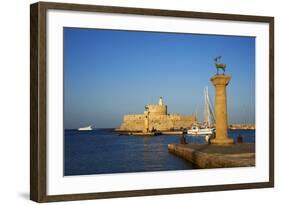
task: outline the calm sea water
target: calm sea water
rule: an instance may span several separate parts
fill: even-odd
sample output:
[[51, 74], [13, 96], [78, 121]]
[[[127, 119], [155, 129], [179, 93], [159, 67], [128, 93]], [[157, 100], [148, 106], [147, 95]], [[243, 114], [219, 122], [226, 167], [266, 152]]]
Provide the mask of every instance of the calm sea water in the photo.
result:
[[[89, 131], [65, 130], [64, 147], [64, 176], [75, 175], [104, 174], [111, 173], [123, 173], [134, 172], [157, 171], [182, 170], [195, 169], [195, 166], [180, 158], [168, 152], [167, 144], [172, 143], [179, 143], [181, 136], [177, 135], [163, 135], [148, 137], [122, 135], [120, 136], [112, 130], [108, 129], [96, 129], [98, 130]], [[255, 131], [251, 130], [234, 130], [229, 132], [229, 136], [235, 140], [240, 135], [242, 136], [244, 142], [255, 142]], [[203, 136], [198, 137], [186, 136], [186, 140], [190, 143], [206, 143]]]

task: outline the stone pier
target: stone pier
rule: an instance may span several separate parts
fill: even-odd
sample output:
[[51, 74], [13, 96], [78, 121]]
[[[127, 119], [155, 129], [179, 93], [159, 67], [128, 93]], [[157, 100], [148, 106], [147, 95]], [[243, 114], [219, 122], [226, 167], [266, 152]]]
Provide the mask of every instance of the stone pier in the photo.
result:
[[215, 87], [215, 94], [216, 92], [215, 99], [215, 107], [216, 127], [216, 134], [215, 139], [212, 139], [211, 142], [213, 144], [223, 145], [228, 144], [233, 144], [233, 139], [228, 138], [228, 123], [227, 104], [227, 100], [226, 87], [228, 84], [231, 78], [229, 75], [215, 75], [210, 79]]
[[244, 144], [234, 144], [227, 146], [221, 146], [217, 144], [168, 144], [168, 148], [169, 152], [188, 161], [189, 162], [193, 163], [196, 167], [201, 168], [216, 168], [239, 167], [248, 167], [255, 166], [255, 143], [250, 144], [246, 143]]

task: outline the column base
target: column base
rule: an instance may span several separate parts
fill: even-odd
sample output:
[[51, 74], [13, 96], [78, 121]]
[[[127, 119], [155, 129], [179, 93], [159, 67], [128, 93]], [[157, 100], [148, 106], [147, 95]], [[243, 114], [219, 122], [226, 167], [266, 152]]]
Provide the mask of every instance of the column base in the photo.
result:
[[227, 139], [211, 139], [211, 144], [223, 145], [234, 144], [234, 140], [229, 138], [225, 138]]

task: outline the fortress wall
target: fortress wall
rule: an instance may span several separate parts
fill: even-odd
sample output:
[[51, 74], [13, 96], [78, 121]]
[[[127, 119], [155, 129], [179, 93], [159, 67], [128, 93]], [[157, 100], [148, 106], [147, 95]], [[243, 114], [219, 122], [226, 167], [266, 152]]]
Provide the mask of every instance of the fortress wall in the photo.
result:
[[133, 122], [122, 123], [121, 127], [120, 125], [120, 130], [123, 131], [142, 131], [144, 128], [144, 124], [142, 120], [141, 122], [139, 121], [140, 122], [134, 121], [136, 122], [131, 121]]
[[173, 128], [176, 129], [189, 129], [192, 125], [193, 124], [196, 122], [196, 118], [195, 116], [191, 116], [175, 115], [170, 115], [170, 119], [173, 123]]
[[172, 120], [179, 120], [194, 121], [192, 122], [196, 121], [196, 117], [194, 116], [183, 115], [175, 114], [171, 114], [169, 115]]
[[196, 120], [197, 119], [193, 116], [189, 116], [173, 115], [160, 115], [158, 116], [151, 116], [150, 119], [150, 129], [154, 129], [162, 131], [164, 130], [179, 129], [190, 128], [192, 125]]
[[150, 120], [149, 126], [152, 131], [153, 127], [154, 129], [162, 131], [160, 130], [169, 130], [173, 125], [172, 121], [170, 120], [168, 115], [157, 115], [155, 116], [150, 116], [149, 120]]
[[123, 120], [124, 122], [129, 121], [139, 120], [143, 120], [144, 119], [144, 115], [142, 114], [135, 114], [131, 115], [124, 115]]
[[[152, 130], [153, 128], [160, 131], [169, 130], [175, 129], [175, 130], [187, 128], [190, 128], [195, 121], [196, 123], [196, 119], [195, 116], [186, 116], [171, 114], [173, 115], [150, 115], [149, 118], [149, 129]], [[126, 115], [124, 116], [124, 120], [121, 126], [120, 125], [120, 130], [129, 131], [139, 131], [143, 130], [144, 126], [144, 115], [138, 115], [140, 114], [136, 115]]]
[[144, 124], [144, 115], [140, 114], [135, 114], [137, 115], [125, 115], [123, 118], [123, 122], [120, 127], [120, 130], [129, 131], [139, 131], [143, 130]]
[[174, 121], [173, 124], [173, 128], [177, 130], [178, 129], [189, 129], [195, 121], [191, 120], [176, 120], [178, 121]]

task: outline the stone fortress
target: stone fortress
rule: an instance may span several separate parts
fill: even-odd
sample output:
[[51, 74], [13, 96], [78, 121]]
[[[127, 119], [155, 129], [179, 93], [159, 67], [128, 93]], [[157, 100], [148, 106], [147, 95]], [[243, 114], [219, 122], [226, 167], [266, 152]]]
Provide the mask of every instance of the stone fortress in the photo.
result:
[[125, 115], [123, 118], [123, 122], [120, 127], [115, 130], [118, 131], [141, 132], [146, 133], [154, 131], [161, 131], [182, 130], [187, 129], [191, 127], [196, 121], [196, 116], [191, 116], [175, 114], [169, 114], [167, 110], [167, 105], [164, 104], [162, 96], [160, 98], [158, 104], [154, 104], [146, 105], [145, 108], [144, 114], [139, 114]]

